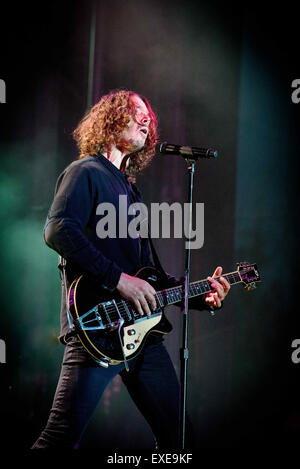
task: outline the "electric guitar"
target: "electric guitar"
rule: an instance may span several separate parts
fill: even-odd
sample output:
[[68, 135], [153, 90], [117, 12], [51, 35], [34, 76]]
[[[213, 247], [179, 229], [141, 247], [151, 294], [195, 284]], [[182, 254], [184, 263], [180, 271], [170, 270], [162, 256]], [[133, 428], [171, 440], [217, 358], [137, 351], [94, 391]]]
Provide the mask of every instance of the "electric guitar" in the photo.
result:
[[[68, 292], [68, 308], [73, 320], [73, 328], [83, 346], [100, 365], [106, 367], [124, 362], [127, 369], [127, 361], [133, 359], [142, 349], [149, 334], [167, 334], [172, 330], [172, 326], [164, 314], [164, 308], [169, 305], [182, 302], [184, 298], [184, 289], [183, 285], [163, 289], [166, 283], [165, 277], [156, 269], [151, 267], [144, 267], [137, 272], [136, 276], [150, 283], [156, 291], [156, 298], [157, 306], [155, 310], [150, 308], [151, 316], [140, 316], [133, 304], [117, 294], [113, 296], [101, 291], [97, 291], [91, 285], [88, 277], [83, 275], [73, 281]], [[246, 262], [237, 263], [237, 271], [222, 275], [231, 285], [243, 283], [247, 290], [255, 288], [257, 282], [261, 280], [256, 264], [250, 264]], [[193, 298], [212, 291], [211, 284], [207, 279], [190, 283], [188, 297]]]

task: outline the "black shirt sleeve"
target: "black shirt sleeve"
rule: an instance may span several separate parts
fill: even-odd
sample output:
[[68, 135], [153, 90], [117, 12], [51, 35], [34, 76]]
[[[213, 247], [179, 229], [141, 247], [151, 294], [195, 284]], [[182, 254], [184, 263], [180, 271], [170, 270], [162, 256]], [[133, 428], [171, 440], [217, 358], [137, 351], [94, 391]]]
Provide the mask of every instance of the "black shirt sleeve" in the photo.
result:
[[83, 165], [71, 165], [59, 177], [56, 187], [55, 196], [48, 214], [44, 230], [44, 237], [46, 244], [57, 252], [65, 259], [80, 266], [83, 272], [90, 273], [101, 286], [112, 291], [117, 286], [122, 270], [116, 263], [110, 260], [92, 244], [84, 233], [94, 208], [95, 194], [95, 185], [93, 181], [92, 175], [88, 168]]

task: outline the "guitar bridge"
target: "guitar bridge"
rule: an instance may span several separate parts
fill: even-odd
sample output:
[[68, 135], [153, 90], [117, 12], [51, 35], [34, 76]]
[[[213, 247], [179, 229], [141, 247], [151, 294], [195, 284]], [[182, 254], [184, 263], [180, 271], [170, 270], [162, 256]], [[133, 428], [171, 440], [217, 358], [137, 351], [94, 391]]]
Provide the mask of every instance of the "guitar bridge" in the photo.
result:
[[100, 313], [99, 315], [98, 305], [93, 308], [85, 313], [83, 315], [76, 319], [75, 324], [77, 327], [78, 325], [81, 330], [89, 330], [89, 331], [105, 329]]

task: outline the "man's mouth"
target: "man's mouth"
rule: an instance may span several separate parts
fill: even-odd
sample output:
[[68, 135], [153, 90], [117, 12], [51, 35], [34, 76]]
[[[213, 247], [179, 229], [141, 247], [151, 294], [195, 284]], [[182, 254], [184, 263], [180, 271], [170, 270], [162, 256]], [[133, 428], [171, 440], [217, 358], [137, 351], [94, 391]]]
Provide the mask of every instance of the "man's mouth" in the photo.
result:
[[145, 135], [147, 136], [148, 134], [148, 128], [146, 127], [141, 127], [139, 130]]

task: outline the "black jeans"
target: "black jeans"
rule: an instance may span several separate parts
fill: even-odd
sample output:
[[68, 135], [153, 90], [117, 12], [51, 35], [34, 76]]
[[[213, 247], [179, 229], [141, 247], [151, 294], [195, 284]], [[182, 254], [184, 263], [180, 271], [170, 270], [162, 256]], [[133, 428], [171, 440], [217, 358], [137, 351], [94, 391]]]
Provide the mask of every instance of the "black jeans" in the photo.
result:
[[98, 365], [74, 337], [72, 342], [66, 345], [60, 376], [49, 418], [46, 426], [32, 448], [36, 449], [57, 448], [73, 448], [77, 444], [107, 385], [117, 374], [121, 375], [123, 381], [136, 405], [149, 424], [154, 434], [159, 449], [167, 448], [172, 449], [178, 448], [180, 386], [172, 363], [168, 353], [161, 339], [153, 339], [135, 359], [129, 361], [129, 372], [126, 371], [123, 364], [110, 366], [106, 369]]

